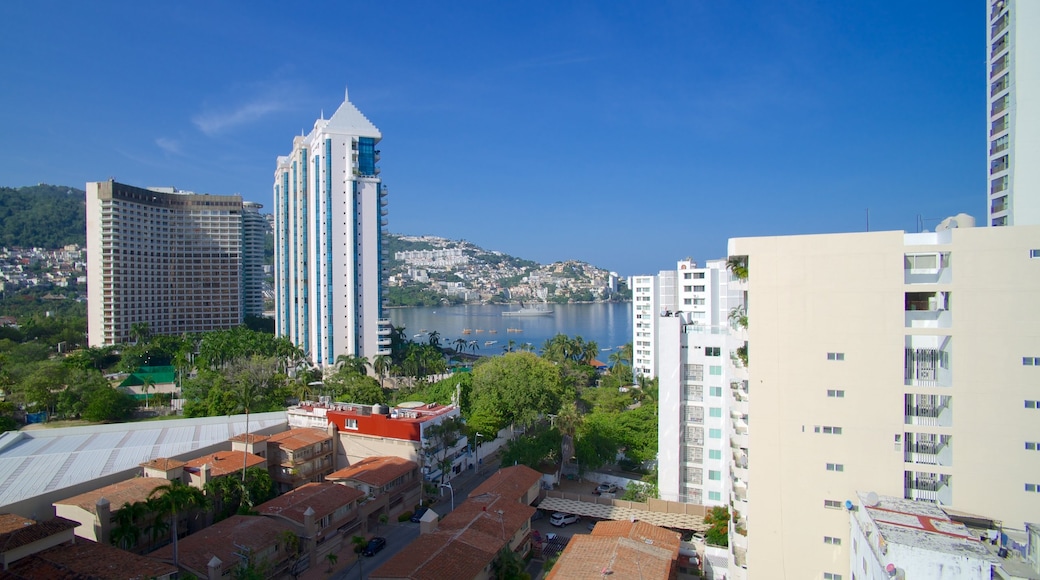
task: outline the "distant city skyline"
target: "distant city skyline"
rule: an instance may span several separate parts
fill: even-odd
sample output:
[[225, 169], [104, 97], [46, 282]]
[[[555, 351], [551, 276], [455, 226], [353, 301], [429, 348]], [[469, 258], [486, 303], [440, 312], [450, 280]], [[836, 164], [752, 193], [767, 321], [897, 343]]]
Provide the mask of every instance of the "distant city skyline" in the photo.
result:
[[285, 151], [285, 136], [309, 133], [309, 119], [332, 115], [347, 87], [353, 100], [388, 137], [382, 144], [382, 175], [390, 186], [389, 231], [460, 239], [543, 263], [574, 258], [627, 275], [656, 273], [688, 255], [699, 262], [724, 255], [728, 237], [854, 231], [871, 230], [932, 228], [940, 219], [963, 211], [986, 221], [988, 98], [985, 2], [860, 5], [792, 0], [787, 3], [560, 3], [335, 5], [293, 11], [273, 4], [5, 4], [0, 14], [8, 25], [0, 50], [14, 57], [0, 61], [7, 91], [1, 95], [0, 174], [4, 185], [16, 187], [42, 182], [79, 187], [113, 177], [121, 182], [241, 196], [272, 211], [271, 166]]

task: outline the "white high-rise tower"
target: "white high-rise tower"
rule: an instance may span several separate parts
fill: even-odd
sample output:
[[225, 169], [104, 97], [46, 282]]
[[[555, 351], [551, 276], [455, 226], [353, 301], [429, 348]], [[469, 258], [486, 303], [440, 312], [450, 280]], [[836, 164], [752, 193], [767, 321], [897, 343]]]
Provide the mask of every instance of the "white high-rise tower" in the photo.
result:
[[371, 358], [389, 352], [390, 321], [382, 317], [382, 232], [386, 224], [386, 190], [378, 176], [380, 131], [346, 97], [331, 119], [318, 118], [310, 134], [294, 138], [292, 154], [278, 158], [274, 184], [275, 216], [275, 292], [276, 332], [288, 337], [318, 366], [331, 365], [340, 354]]
[[1035, 34], [1040, 22], [1040, 3], [1033, 0], [989, 0], [987, 15], [987, 72], [988, 84], [987, 101], [988, 137], [988, 194], [987, 201], [988, 225], [995, 226], [1040, 224], [1040, 35]]

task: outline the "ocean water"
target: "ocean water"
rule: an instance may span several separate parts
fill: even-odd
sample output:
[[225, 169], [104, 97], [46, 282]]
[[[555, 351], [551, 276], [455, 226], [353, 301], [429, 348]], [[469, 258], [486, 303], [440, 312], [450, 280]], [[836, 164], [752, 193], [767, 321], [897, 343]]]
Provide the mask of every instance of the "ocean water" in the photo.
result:
[[520, 309], [518, 305], [469, 305], [441, 307], [394, 308], [387, 311], [394, 326], [404, 326], [406, 334], [413, 340], [425, 342], [428, 338], [427, 332], [439, 331], [442, 346], [451, 346], [458, 337], [475, 343], [478, 348], [467, 352], [485, 355], [500, 354], [511, 340], [517, 346], [526, 343], [532, 344], [538, 353], [547, 340], [560, 333], [573, 337], [580, 336], [587, 341], [595, 341], [601, 351], [600, 359], [606, 362], [606, 357], [618, 347], [632, 341], [632, 303], [592, 303], [582, 304], [547, 305], [553, 312], [552, 316], [523, 317], [504, 317], [502, 312]]

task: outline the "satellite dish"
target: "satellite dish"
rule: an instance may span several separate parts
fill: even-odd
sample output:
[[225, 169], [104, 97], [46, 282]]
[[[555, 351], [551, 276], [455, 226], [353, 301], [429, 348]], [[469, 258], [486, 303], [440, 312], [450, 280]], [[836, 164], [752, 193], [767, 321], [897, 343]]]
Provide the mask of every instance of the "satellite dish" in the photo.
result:
[[872, 491], [867, 493], [864, 500], [864, 505], [868, 507], [876, 507], [879, 503], [880, 499], [877, 493]]

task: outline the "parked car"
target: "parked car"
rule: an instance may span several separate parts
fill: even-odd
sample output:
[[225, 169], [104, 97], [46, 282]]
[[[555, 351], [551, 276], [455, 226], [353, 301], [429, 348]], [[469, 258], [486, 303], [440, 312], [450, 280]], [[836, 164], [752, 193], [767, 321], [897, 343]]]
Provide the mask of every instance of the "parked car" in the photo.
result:
[[373, 537], [368, 543], [363, 552], [363, 556], [369, 557], [373, 556], [384, 548], [386, 544], [386, 539], [382, 537]]
[[554, 526], [559, 527], [563, 527], [573, 523], [576, 523], [580, 521], [580, 517], [576, 515], [557, 512], [551, 516], [550, 523]]
[[604, 493], [616, 493], [619, 489], [617, 485], [610, 483], [600, 483], [593, 492], [596, 496]]
[[428, 511], [429, 507], [419, 507], [414, 513], [409, 520], [413, 523], [419, 523], [421, 520], [424, 514]]

